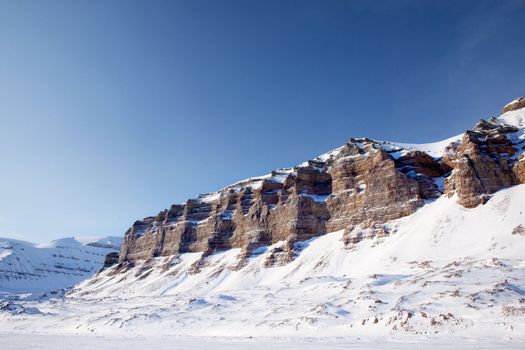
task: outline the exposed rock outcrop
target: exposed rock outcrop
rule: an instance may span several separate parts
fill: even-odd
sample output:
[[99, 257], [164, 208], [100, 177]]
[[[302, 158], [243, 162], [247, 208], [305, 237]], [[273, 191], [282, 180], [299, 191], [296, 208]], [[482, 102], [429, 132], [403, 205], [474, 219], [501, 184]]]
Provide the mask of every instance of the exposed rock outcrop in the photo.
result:
[[507, 112], [517, 110], [525, 107], [525, 97], [520, 97], [507, 104], [502, 110], [502, 114]]
[[[523, 151], [523, 130], [494, 119], [487, 121], [483, 120], [457, 140], [451, 142], [439, 155], [427, 153], [423, 149], [363, 138], [350, 140], [342, 147], [293, 168], [279, 169], [266, 176], [247, 179], [214, 193], [201, 195], [180, 205], [175, 205], [155, 216], [136, 221], [126, 233], [119, 257], [120, 264], [189, 252], [203, 252], [203, 258], [194, 264], [194, 270], [198, 271], [206, 256], [221, 250], [240, 248], [239, 266], [260, 248], [282, 242], [274, 247], [266, 265], [270, 266], [283, 264], [294, 258], [299, 242], [324, 233], [345, 229], [347, 243], [357, 242], [364, 237], [379, 237], [389, 233], [382, 224], [391, 220], [412, 214], [428, 199], [435, 198], [443, 194], [457, 194], [459, 203], [467, 208], [485, 203], [492, 192], [525, 181], [525, 163], [520, 156]], [[518, 99], [504, 108], [520, 108], [523, 99]]]
[[111, 252], [105, 256], [104, 263], [102, 269], [103, 270], [108, 268], [114, 265], [118, 264], [119, 260], [119, 253], [117, 252]]
[[203, 252], [207, 255], [219, 250], [241, 248], [244, 256], [248, 257], [254, 249], [281, 241], [287, 241], [287, 247], [276, 253], [276, 260], [283, 261], [293, 257], [293, 244], [327, 232], [346, 228], [358, 224], [365, 226], [384, 222], [411, 214], [424, 203], [423, 199], [435, 196], [439, 193], [433, 178], [443, 175], [438, 161], [421, 152], [409, 152], [397, 160], [381, 147], [380, 143], [367, 139], [351, 139], [345, 146], [330, 154], [302, 164], [294, 168], [280, 169], [265, 177], [249, 179], [214, 193], [202, 195], [196, 199], [191, 199], [182, 205], [175, 205], [155, 216], [136, 221], [126, 234], [119, 261], [145, 260], [157, 256], [164, 256], [187, 252]]
[[[328, 232], [343, 229], [358, 224], [368, 225], [384, 222], [411, 214], [419, 207], [423, 205], [423, 198], [428, 197], [434, 193], [428, 190], [428, 177], [416, 171], [416, 167], [410, 167], [411, 171], [407, 171], [407, 165], [402, 162], [397, 165], [395, 159], [386, 152], [378, 143], [365, 139], [359, 140], [353, 139], [343, 147], [337, 156], [330, 164], [330, 171], [333, 181], [333, 191], [327, 202], [327, 209], [331, 216], [326, 226]], [[418, 154], [406, 154], [405, 163], [418, 163], [414, 159]]]
[[512, 171], [515, 164], [514, 156], [518, 153], [520, 142], [515, 140], [515, 135], [519, 130], [514, 127], [500, 124], [498, 120], [493, 119], [489, 121], [481, 120], [472, 130], [468, 130], [464, 135], [461, 143], [457, 148], [451, 158], [446, 159], [447, 164], [453, 168], [452, 173], [447, 179], [445, 185], [445, 191], [449, 194], [457, 193], [459, 204], [471, 208], [486, 202], [491, 194], [501, 189], [520, 183], [515, 174], [522, 168]]
[[517, 162], [513, 168], [513, 172], [516, 178], [519, 183], [525, 183], [525, 157], [522, 156], [518, 162]]

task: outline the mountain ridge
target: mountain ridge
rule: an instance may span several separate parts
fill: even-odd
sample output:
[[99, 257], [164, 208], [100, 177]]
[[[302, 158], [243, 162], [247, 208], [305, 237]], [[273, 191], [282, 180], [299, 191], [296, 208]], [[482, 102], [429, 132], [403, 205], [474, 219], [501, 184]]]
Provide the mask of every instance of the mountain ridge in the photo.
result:
[[[457, 204], [457, 198], [442, 196], [429, 202], [411, 215], [387, 223], [391, 235], [370, 237], [350, 243], [345, 240], [346, 230], [336, 231], [294, 244], [297, 254], [288, 264], [266, 266], [266, 260], [284, 241], [257, 251], [238, 269], [239, 248], [221, 251], [207, 256], [199, 271], [195, 273], [192, 266], [202, 258], [203, 252], [185, 253], [170, 257], [159, 257], [130, 266], [125, 270], [113, 265], [80, 283], [61, 298], [14, 299], [0, 304], [0, 323], [5, 331], [15, 332], [19, 329], [29, 327], [39, 334], [92, 334], [118, 336], [156, 336], [289, 337], [347, 337], [365, 339], [416, 339], [444, 336], [448, 339], [512, 339], [518, 341], [525, 339], [525, 306], [524, 212], [525, 184], [499, 190], [484, 204], [470, 209]], [[367, 235], [371, 230], [358, 228], [353, 233]]]
[[182, 204], [175, 204], [156, 215], [136, 221], [126, 233], [119, 258], [121, 264], [181, 253], [202, 251], [207, 254], [232, 248], [241, 248], [246, 258], [256, 249], [284, 240], [288, 241], [288, 248], [276, 254], [275, 262], [286, 263], [294, 256], [291, 247], [295, 243], [324, 233], [345, 229], [350, 231], [357, 225], [378, 228], [378, 234], [386, 234], [381, 225], [388, 221], [412, 214], [428, 199], [457, 194], [460, 205], [471, 208], [486, 202], [492, 193], [504, 188], [525, 182], [525, 163], [523, 159], [525, 114], [522, 104], [523, 98], [518, 98], [503, 108], [503, 116], [480, 121], [471, 129], [462, 134], [445, 140], [427, 144], [408, 144], [374, 140], [366, 138], [352, 138], [344, 145], [294, 167], [277, 169], [266, 175], [245, 179], [212, 193], [203, 194]]
[[0, 324], [6, 332], [29, 328], [39, 333], [90, 334], [129, 336], [158, 336], [301, 337], [344, 337], [372, 339], [425, 339], [442, 335], [448, 339], [514, 339], [521, 343], [525, 338], [525, 163], [524, 109], [518, 99], [505, 107], [502, 117], [480, 121], [460, 136], [433, 144], [413, 145], [354, 138], [343, 146], [293, 168], [279, 169], [266, 176], [241, 181], [220, 191], [202, 196], [137, 222], [127, 231], [119, 253], [108, 254], [100, 271], [79, 283], [63, 295], [32, 298], [17, 296], [0, 303]]
[[60, 289], [66, 289], [96, 273], [102, 266], [107, 253], [118, 251], [123, 237], [110, 236], [102, 238], [96, 238], [92, 237], [79, 240], [73, 237], [62, 238], [46, 243], [37, 244], [25, 241], [0, 237], [0, 292], [12, 294], [29, 293], [42, 293]]

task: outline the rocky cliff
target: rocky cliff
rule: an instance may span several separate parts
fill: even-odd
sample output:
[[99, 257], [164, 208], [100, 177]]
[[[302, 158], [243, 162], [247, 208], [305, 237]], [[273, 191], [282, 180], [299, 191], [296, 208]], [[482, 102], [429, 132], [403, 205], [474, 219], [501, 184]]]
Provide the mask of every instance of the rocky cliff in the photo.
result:
[[[522, 156], [524, 147], [523, 128], [525, 100], [520, 98], [505, 106], [503, 115], [499, 119], [482, 120], [462, 135], [440, 143], [424, 145], [409, 145], [378, 141], [365, 138], [351, 139], [343, 146], [292, 168], [278, 169], [267, 175], [241, 181], [216, 192], [202, 195], [183, 204], [176, 204], [154, 216], [136, 221], [126, 233], [120, 252], [119, 262], [124, 265], [161, 256], [172, 256], [187, 252], [204, 252], [203, 258], [217, 251], [240, 247], [239, 265], [257, 249], [281, 241], [285, 242], [268, 256], [267, 265], [283, 264], [293, 259], [296, 243], [329, 232], [346, 229], [345, 240], [350, 244], [362, 238], [355, 229], [366, 230], [371, 235], [386, 235], [390, 233], [383, 223], [412, 214], [428, 200], [442, 195], [455, 196], [460, 204], [470, 208], [485, 203], [491, 194], [501, 189], [525, 181], [525, 163]], [[194, 267], [199, 268], [199, 261]]]
[[502, 114], [504, 114], [508, 112], [518, 110], [525, 107], [525, 97], [521, 97], [517, 98], [505, 106], [502, 110]]
[[449, 146], [450, 153], [443, 161], [453, 169], [451, 175], [447, 177], [445, 185], [446, 191], [449, 195], [456, 193], [460, 204], [466, 207], [472, 208], [480, 204], [484, 204], [492, 193], [520, 182], [522, 165], [517, 160], [517, 155], [523, 152], [523, 139], [518, 138], [523, 133], [516, 127], [503, 124], [496, 118], [489, 121], [481, 120], [472, 130], [468, 130], [464, 135], [460, 143], [456, 143]]

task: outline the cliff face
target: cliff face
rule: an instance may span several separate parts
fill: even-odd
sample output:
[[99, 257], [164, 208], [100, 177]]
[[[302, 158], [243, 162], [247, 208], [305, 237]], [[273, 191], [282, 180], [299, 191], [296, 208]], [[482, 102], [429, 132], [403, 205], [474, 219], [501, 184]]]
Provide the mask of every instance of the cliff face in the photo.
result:
[[[469, 208], [485, 203], [489, 195], [500, 189], [525, 181], [525, 162], [520, 162], [524, 139], [522, 127], [508, 125], [505, 119], [492, 119], [488, 121], [481, 120], [475, 127], [453, 141], [438, 153], [413, 145], [406, 145], [363, 139], [352, 139], [342, 147], [293, 168], [279, 169], [266, 176], [245, 180], [214, 193], [202, 195], [181, 205], [175, 205], [155, 216], [136, 221], [126, 233], [118, 261], [124, 263], [187, 252], [204, 252], [203, 257], [220, 250], [242, 248], [240, 261], [249, 256], [258, 248], [281, 241], [285, 243], [273, 252], [267, 262], [269, 266], [293, 260], [295, 243], [326, 233], [344, 229], [349, 233], [345, 239], [350, 243], [360, 239], [360, 235], [350, 234], [357, 228], [380, 235], [389, 234], [383, 223], [411, 214], [425, 204], [424, 200], [440, 196], [443, 192], [449, 195], [456, 194], [461, 205]], [[519, 106], [519, 99], [504, 108]], [[506, 115], [524, 110], [510, 109]]]
[[317, 235], [359, 224], [366, 225], [383, 222], [413, 213], [419, 207], [423, 205], [423, 199], [438, 195], [438, 190], [432, 179], [441, 175], [441, 168], [436, 160], [416, 152], [408, 154], [397, 161], [376, 142], [366, 139], [353, 139], [344, 146], [331, 154], [307, 162], [294, 168], [277, 170], [265, 177], [250, 179], [211, 194], [203, 195], [196, 199], [191, 199], [182, 205], [175, 205], [157, 215], [135, 222], [125, 236], [120, 261], [131, 261], [186, 252], [203, 252], [207, 254], [230, 248], [241, 248], [248, 254], [255, 249], [281, 241], [289, 241], [290, 248], [294, 242], [305, 240]]
[[519, 129], [512, 126], [502, 125], [495, 119], [488, 121], [482, 120], [471, 130], [467, 131], [464, 135], [461, 143], [451, 146], [454, 151], [451, 156], [444, 159], [453, 169], [452, 174], [447, 178], [445, 186], [447, 194], [457, 193], [460, 205], [470, 208], [486, 202], [491, 194], [503, 188], [520, 183], [521, 166], [517, 165], [516, 156], [522, 152], [523, 142], [518, 136]]

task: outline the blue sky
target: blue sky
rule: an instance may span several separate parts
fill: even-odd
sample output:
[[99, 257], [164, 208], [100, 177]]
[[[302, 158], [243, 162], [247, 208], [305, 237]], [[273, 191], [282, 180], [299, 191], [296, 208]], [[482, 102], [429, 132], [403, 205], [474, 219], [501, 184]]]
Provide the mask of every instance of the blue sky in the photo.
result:
[[525, 48], [523, 44], [525, 9], [524, 1], [203, 1], [46, 1], [0, 0], [0, 235], [39, 242], [70, 235], [122, 235], [132, 222], [200, 193], [212, 191], [244, 178], [264, 174], [278, 167], [292, 166], [342, 144], [351, 136], [410, 142], [430, 142], [454, 135], [473, 125], [480, 118], [496, 115], [502, 106], [517, 96], [525, 94]]

